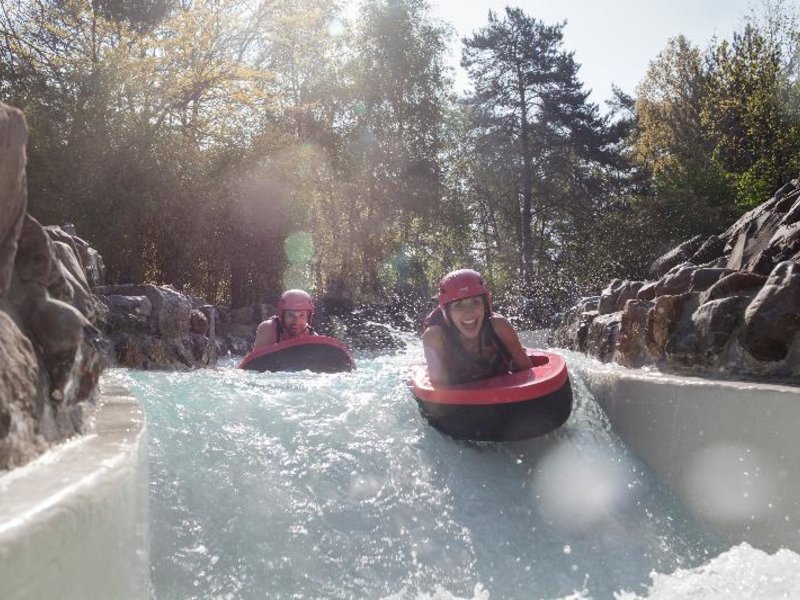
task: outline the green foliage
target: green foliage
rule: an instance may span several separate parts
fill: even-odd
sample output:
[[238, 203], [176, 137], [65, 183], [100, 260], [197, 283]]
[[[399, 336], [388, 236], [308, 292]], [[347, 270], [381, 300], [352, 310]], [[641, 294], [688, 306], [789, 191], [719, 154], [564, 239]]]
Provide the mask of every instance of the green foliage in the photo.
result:
[[215, 301], [239, 306], [275, 299], [284, 287], [298, 285], [355, 299], [381, 299], [413, 289], [426, 295], [444, 271], [469, 265], [484, 271], [501, 305], [540, 322], [582, 293], [595, 291], [613, 277], [645, 277], [651, 259], [692, 235], [720, 233], [740, 212], [761, 202], [800, 169], [800, 97], [796, 25], [780, 7], [703, 53], [678, 36], [654, 59], [634, 98], [617, 90], [608, 115], [601, 117], [579, 80], [579, 66], [563, 42], [564, 24], [548, 25], [513, 7], [489, 16], [486, 25], [463, 40], [462, 61], [475, 89], [467, 98], [455, 99], [444, 59], [451, 30], [433, 17], [426, 0], [364, 0], [354, 23], [345, 22], [339, 0], [96, 0], [0, 0], [0, 99], [24, 109], [29, 124], [28, 173], [30, 211], [45, 223], [71, 222], [105, 257], [111, 282], [169, 282]]
[[514, 292], [546, 296], [545, 303], [555, 301], [570, 284], [563, 279], [574, 280], [575, 273], [565, 264], [571, 236], [583, 235], [589, 225], [585, 216], [596, 210], [603, 169], [611, 163], [613, 153], [607, 148], [612, 139], [578, 78], [578, 67], [571, 54], [563, 49], [563, 24], [547, 25], [524, 14], [520, 9], [507, 8], [502, 17], [490, 12], [488, 25], [464, 40], [463, 63], [476, 90], [466, 101], [472, 121], [470, 188], [478, 216], [481, 247], [487, 267], [500, 269], [501, 278], [522, 281]]
[[674, 38], [652, 63], [646, 77], [640, 85], [636, 102], [637, 125], [631, 136], [636, 164], [650, 177], [652, 189], [645, 195], [644, 208], [655, 216], [653, 232], [657, 247], [666, 250], [690, 236], [720, 233], [742, 212], [767, 200], [776, 189], [796, 175], [800, 164], [800, 106], [795, 74], [796, 37], [776, 35], [781, 13], [773, 12], [766, 23], [748, 22], [732, 39], [715, 42], [704, 55], [683, 37]]
[[785, 68], [790, 57], [784, 56], [785, 51], [752, 24], [748, 24], [741, 33], [735, 33], [732, 42], [722, 41], [708, 57], [709, 81], [703, 115], [704, 126], [708, 136], [714, 143], [714, 156], [735, 181], [736, 203], [745, 209], [761, 203], [776, 189], [797, 173], [800, 162], [800, 137], [797, 90], [791, 83]]
[[732, 174], [731, 178], [734, 182], [736, 193], [736, 203], [741, 207], [748, 210], [760, 204], [773, 193], [775, 187], [770, 183], [775, 180], [774, 165], [762, 158], [744, 172], [737, 175]]
[[341, 137], [345, 150], [335, 167], [337, 185], [344, 188], [342, 214], [349, 240], [338, 240], [341, 270], [338, 279], [354, 292], [366, 296], [379, 296], [386, 292], [381, 275], [388, 263], [410, 252], [419, 242], [419, 236], [438, 221], [445, 222], [440, 211], [444, 194], [442, 157], [444, 115], [449, 87], [443, 64], [447, 31], [429, 16], [428, 4], [421, 0], [371, 0], [363, 3], [353, 40], [353, 58], [347, 66], [352, 82], [348, 91], [353, 103], [342, 117]]

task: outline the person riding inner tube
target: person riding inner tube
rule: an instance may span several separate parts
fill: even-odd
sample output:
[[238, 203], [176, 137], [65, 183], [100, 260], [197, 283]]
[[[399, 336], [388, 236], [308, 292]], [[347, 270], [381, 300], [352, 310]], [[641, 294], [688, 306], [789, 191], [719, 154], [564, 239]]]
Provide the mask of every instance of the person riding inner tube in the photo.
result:
[[531, 368], [532, 364], [513, 327], [505, 317], [492, 312], [491, 295], [480, 274], [470, 268], [450, 272], [441, 280], [437, 307], [424, 321], [423, 345], [430, 381], [434, 384], [455, 384], [466, 383]]
[[253, 350], [288, 340], [315, 334], [310, 324], [313, 316], [314, 306], [311, 297], [307, 292], [297, 289], [284, 291], [277, 305], [278, 314], [264, 321], [258, 326], [254, 343]]

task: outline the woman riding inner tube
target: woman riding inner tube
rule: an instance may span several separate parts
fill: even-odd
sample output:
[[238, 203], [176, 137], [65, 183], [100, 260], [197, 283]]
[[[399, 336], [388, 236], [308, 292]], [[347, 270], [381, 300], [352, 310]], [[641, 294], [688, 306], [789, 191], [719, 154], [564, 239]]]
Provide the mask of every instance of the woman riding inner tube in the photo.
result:
[[270, 317], [258, 326], [254, 343], [253, 350], [266, 346], [308, 335], [316, 335], [310, 325], [313, 316], [314, 306], [311, 297], [307, 292], [297, 289], [284, 291], [277, 305], [278, 314]]
[[474, 270], [464, 269], [450, 272], [441, 280], [437, 307], [426, 319], [424, 324], [423, 345], [430, 380], [432, 384], [450, 385], [470, 382], [531, 368], [532, 364], [513, 327], [505, 317], [492, 312], [491, 295], [481, 275]]

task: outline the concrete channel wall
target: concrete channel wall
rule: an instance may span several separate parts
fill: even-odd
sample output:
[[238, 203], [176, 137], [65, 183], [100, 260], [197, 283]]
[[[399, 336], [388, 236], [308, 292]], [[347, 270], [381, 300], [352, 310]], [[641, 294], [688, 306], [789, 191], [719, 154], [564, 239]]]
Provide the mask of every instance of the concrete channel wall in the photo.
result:
[[785, 547], [800, 553], [800, 387], [701, 379], [598, 366], [579, 369], [586, 385], [607, 414], [614, 430], [693, 512], [734, 544], [745, 542], [769, 552]]
[[95, 432], [55, 448], [32, 463], [0, 476], [0, 598], [7, 600], [51, 599], [102, 600], [149, 598], [148, 513], [148, 466], [145, 418], [140, 405], [120, 387], [103, 386], [103, 403], [96, 416]]

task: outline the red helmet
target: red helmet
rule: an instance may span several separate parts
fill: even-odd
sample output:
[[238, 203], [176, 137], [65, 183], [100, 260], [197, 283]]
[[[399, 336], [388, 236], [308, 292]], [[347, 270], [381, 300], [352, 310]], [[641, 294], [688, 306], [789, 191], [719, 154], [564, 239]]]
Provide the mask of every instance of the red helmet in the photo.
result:
[[480, 295], [484, 296], [489, 314], [492, 312], [491, 299], [491, 294], [482, 277], [478, 272], [470, 269], [461, 269], [449, 273], [443, 277], [440, 283], [439, 294], [439, 307], [445, 315], [445, 306], [449, 303], [469, 297]]
[[279, 313], [289, 310], [296, 311], [309, 311], [309, 316], [308, 321], [310, 322], [313, 316], [314, 306], [310, 295], [305, 291], [297, 289], [286, 290], [282, 295], [277, 305]]

